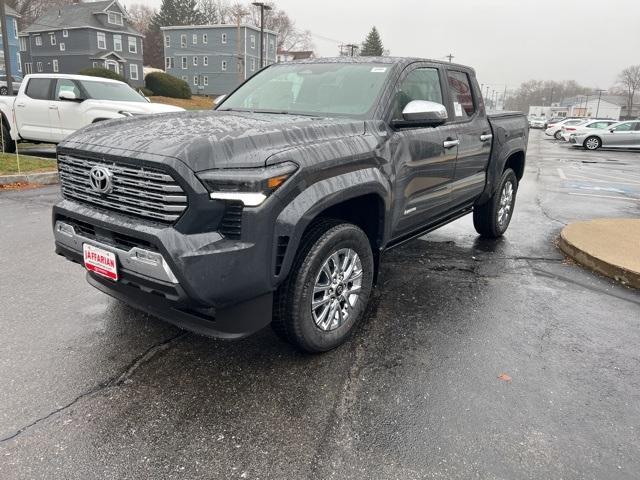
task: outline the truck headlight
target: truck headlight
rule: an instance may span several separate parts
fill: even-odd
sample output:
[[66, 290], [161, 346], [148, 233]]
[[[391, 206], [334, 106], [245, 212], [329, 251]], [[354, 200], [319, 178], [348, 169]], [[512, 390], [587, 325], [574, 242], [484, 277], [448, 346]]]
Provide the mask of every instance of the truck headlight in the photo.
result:
[[210, 170], [197, 174], [198, 177], [210, 193], [210, 198], [220, 200], [235, 200], [240, 201], [246, 206], [257, 206], [263, 203], [265, 199], [286, 182], [289, 177], [297, 170], [298, 166], [292, 162], [285, 162], [278, 164], [261, 168], [229, 169]]

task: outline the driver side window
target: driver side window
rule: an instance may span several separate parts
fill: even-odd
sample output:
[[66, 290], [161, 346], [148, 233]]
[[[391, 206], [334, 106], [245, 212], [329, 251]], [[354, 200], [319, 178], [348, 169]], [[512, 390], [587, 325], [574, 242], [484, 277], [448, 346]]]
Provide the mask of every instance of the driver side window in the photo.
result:
[[393, 119], [402, 119], [402, 112], [409, 102], [415, 100], [421, 100], [430, 101], [442, 104], [442, 94], [438, 69], [433, 68], [419, 68], [410, 72], [405, 78], [399, 86], [395, 94]]
[[633, 124], [631, 123], [623, 123], [614, 128], [613, 131], [618, 132], [625, 132], [633, 130]]
[[59, 79], [57, 82], [54, 99], [59, 100], [61, 92], [72, 91], [75, 95], [77, 99], [81, 97], [80, 91], [78, 87], [74, 81], [66, 79]]

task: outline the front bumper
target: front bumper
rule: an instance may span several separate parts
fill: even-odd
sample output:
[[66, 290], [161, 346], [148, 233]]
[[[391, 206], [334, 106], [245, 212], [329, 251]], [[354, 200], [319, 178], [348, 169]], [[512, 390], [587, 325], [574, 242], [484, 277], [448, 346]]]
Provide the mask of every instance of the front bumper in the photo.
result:
[[188, 330], [211, 337], [238, 338], [251, 334], [267, 325], [271, 320], [273, 285], [265, 258], [264, 245], [230, 240], [213, 231], [194, 234], [181, 233], [174, 228], [137, 220], [120, 214], [92, 209], [70, 200], [64, 200], [53, 208], [54, 236], [57, 253], [77, 263], [83, 264], [82, 244], [87, 243], [112, 252], [116, 255], [120, 279], [116, 282], [102, 278], [91, 272], [86, 273], [89, 283], [100, 290], [133, 306]]

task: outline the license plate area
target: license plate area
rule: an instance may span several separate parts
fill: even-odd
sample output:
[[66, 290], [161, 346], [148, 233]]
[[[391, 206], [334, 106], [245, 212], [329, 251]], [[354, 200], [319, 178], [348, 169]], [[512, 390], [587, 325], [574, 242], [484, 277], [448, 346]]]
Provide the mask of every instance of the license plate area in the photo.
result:
[[113, 281], [118, 281], [118, 273], [116, 257], [114, 253], [90, 244], [84, 243], [83, 248], [84, 265], [88, 270]]

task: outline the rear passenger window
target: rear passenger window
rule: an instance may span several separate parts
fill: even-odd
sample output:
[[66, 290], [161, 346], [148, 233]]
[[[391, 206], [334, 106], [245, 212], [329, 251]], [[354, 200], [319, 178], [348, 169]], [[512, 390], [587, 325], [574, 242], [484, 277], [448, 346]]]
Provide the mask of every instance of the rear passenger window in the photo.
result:
[[476, 108], [471, 88], [471, 83], [467, 74], [462, 72], [454, 71], [447, 71], [448, 81], [451, 92], [454, 110], [454, 115], [456, 120], [464, 120], [469, 118], [474, 115]]
[[51, 84], [52, 79], [38, 78], [30, 79], [26, 89], [25, 94], [32, 99], [36, 99], [49, 100], [49, 96]]
[[442, 104], [442, 94], [438, 70], [433, 68], [418, 68], [409, 73], [400, 85], [396, 94], [394, 110], [394, 118], [398, 119], [402, 118], [402, 112], [409, 102], [415, 100], [421, 100], [430, 101]]

